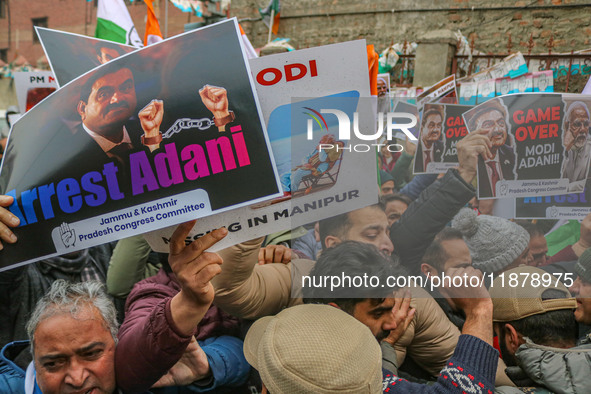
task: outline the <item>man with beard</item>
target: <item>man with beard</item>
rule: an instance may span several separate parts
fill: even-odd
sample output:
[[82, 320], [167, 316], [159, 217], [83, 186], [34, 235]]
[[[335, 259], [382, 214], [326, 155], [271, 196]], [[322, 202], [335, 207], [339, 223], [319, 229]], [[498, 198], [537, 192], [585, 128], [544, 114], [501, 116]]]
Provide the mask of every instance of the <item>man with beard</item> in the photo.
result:
[[443, 118], [441, 106], [431, 106], [425, 108], [425, 112], [422, 119], [421, 130], [421, 142], [418, 146], [415, 158], [415, 173], [424, 172], [428, 170], [428, 164], [432, 162], [440, 162], [443, 156], [444, 149], [444, 145], [441, 139], [442, 134]]
[[564, 118], [564, 123], [563, 144], [565, 148], [564, 159], [561, 172], [562, 176], [569, 179], [569, 192], [582, 192], [584, 188], [585, 180], [587, 176], [589, 165], [589, 161], [591, 154], [591, 142], [589, 138], [590, 115], [587, 107], [582, 101], [576, 101], [570, 105]]
[[486, 132], [491, 142], [490, 153], [489, 157], [485, 160], [482, 155], [478, 157], [478, 174], [486, 174], [488, 182], [484, 181], [484, 177], [480, 176], [478, 186], [479, 192], [478, 197], [496, 197], [496, 184], [501, 180], [515, 180], [515, 168], [516, 160], [514, 150], [507, 142], [508, 134], [510, 132], [507, 120], [507, 109], [498, 100], [493, 100], [483, 106], [474, 115], [468, 122], [469, 129], [479, 132]]

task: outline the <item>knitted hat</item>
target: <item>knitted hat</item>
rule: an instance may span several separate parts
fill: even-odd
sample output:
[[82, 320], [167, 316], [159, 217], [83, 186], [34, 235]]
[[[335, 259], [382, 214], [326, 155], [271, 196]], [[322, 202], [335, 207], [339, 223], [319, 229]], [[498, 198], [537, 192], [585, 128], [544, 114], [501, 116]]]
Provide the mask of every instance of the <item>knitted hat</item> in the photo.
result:
[[584, 251], [579, 258], [574, 268], [575, 273], [584, 281], [591, 284], [591, 248]]
[[380, 185], [382, 185], [387, 182], [390, 181], [394, 182], [394, 178], [391, 175], [391, 174], [383, 170], [381, 170], [379, 171], [380, 175]]
[[520, 226], [506, 219], [487, 215], [479, 215], [474, 211], [468, 208], [464, 208], [453, 218], [452, 227], [457, 229], [461, 232], [469, 248], [472, 259], [472, 266], [484, 272], [497, 272], [510, 265], [528, 246], [530, 237], [527, 231]]
[[264, 317], [256, 321], [249, 330], [244, 341], [244, 354], [247, 361], [260, 373], [262, 381], [271, 393], [313, 393], [317, 394], [334, 393], [345, 394], [382, 393], [381, 349], [375, 338], [366, 326], [351, 316], [337, 308], [327, 305], [309, 304], [287, 308], [275, 316]]
[[[577, 309], [576, 300], [571, 295], [566, 287], [556, 277], [537, 267], [521, 266], [505, 272], [494, 280], [489, 290], [493, 305], [493, 322], [508, 322], [518, 320], [530, 316], [556, 310], [569, 309]], [[566, 297], [543, 300], [542, 296], [545, 291], [550, 289], [561, 291]]]

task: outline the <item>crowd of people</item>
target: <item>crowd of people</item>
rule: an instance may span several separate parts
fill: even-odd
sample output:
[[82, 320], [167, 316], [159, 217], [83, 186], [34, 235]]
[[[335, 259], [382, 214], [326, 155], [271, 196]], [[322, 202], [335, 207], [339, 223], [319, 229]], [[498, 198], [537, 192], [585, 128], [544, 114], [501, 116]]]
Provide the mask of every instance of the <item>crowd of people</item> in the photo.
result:
[[[491, 215], [491, 201], [476, 201], [475, 179], [480, 158], [493, 157], [494, 145], [486, 131], [471, 133], [457, 143], [458, 167], [440, 175], [408, 175], [416, 148], [408, 142], [404, 151], [394, 155], [386, 148], [380, 151], [379, 203], [319, 221], [298, 237], [276, 245], [259, 238], [213, 253], [206, 251], [229, 233], [222, 227], [186, 245], [185, 240], [195, 222], [181, 223], [171, 237], [169, 254], [154, 253], [141, 235], [0, 272], [0, 347], [0, 393], [170, 393], [201, 392], [224, 393], [446, 393], [591, 392], [591, 334], [591, 214], [582, 221], [578, 239], [549, 258], [546, 236], [554, 223], [515, 222]], [[0, 195], [0, 237], [3, 243], [19, 242], [11, 230], [20, 223], [8, 209], [14, 198]], [[358, 286], [352, 278], [376, 278], [378, 284]], [[419, 152], [427, 162], [428, 152]], [[434, 113], [433, 128], [439, 127]]]

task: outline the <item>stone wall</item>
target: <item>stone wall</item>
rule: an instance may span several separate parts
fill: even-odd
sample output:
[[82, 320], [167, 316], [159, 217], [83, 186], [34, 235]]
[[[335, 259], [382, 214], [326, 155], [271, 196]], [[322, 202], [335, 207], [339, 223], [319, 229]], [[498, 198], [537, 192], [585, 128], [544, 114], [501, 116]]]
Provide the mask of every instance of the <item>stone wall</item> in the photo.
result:
[[[427, 31], [446, 29], [454, 31], [460, 30], [468, 39], [475, 38], [476, 48], [485, 52], [506, 53], [507, 36], [511, 34], [513, 51], [528, 52], [527, 42], [532, 34], [535, 44], [532, 53], [547, 53], [546, 43], [553, 34], [555, 52], [568, 52], [591, 47], [591, 19], [589, 15], [591, 3], [579, 0], [405, 0], [390, 1], [378, 0], [373, 1], [333, 0], [282, 0], [279, 36], [294, 39], [299, 48], [303, 48], [362, 38], [366, 39], [369, 44], [374, 44], [378, 52], [384, 49], [392, 42], [415, 41]], [[267, 6], [267, 0], [232, 0], [231, 15], [237, 17], [256, 48], [266, 44], [268, 30], [259, 18], [257, 8]]]

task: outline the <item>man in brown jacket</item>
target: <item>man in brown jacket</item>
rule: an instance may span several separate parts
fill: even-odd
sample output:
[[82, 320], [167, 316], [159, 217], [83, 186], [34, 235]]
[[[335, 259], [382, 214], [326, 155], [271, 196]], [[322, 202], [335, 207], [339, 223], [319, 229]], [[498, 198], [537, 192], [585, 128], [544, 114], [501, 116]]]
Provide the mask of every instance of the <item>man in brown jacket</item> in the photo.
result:
[[[303, 259], [294, 260], [288, 264], [275, 264], [257, 265], [259, 248], [261, 240], [259, 239], [228, 248], [219, 252], [224, 262], [221, 273], [213, 281], [216, 292], [214, 304], [233, 315], [249, 319], [253, 319], [278, 313], [284, 308], [301, 304], [302, 299], [297, 288], [292, 289], [292, 283], [297, 283], [296, 279], [308, 274], [316, 262]], [[437, 375], [454, 352], [460, 332], [447, 318], [443, 311], [424, 289], [417, 287], [412, 289], [412, 298], [410, 306], [416, 310], [414, 318], [402, 336], [394, 344], [398, 366], [402, 364], [408, 352], [415, 362], [433, 376]], [[324, 245], [331, 247], [345, 241], [355, 241], [374, 244], [383, 254], [390, 255], [394, 249], [387, 234], [388, 222], [385, 214], [377, 205], [364, 208], [342, 215], [340, 220], [346, 223], [345, 226], [332, 226], [342, 230], [329, 234], [322, 234]], [[370, 322], [363, 321], [374, 333], [391, 330], [395, 327], [393, 314], [386, 312]], [[394, 297], [383, 301], [391, 309], [394, 305]]]
[[[224, 261], [222, 273], [212, 280], [216, 291], [214, 304], [233, 315], [249, 319], [253, 319], [276, 314], [285, 308], [302, 303], [301, 295], [296, 287], [292, 288], [293, 278], [299, 278], [309, 273], [314, 265], [314, 261], [299, 259], [287, 264], [275, 264], [257, 265], [261, 240], [259, 239], [231, 247], [219, 253]], [[404, 361], [407, 352], [417, 364], [433, 376], [437, 375], [454, 352], [460, 332], [447, 318], [435, 301], [422, 288], [413, 288], [411, 306], [416, 310], [414, 318], [402, 336], [394, 345], [399, 366]], [[386, 214], [375, 205], [342, 215], [345, 222], [320, 235], [324, 246], [330, 247], [345, 241], [356, 241], [374, 244], [383, 253], [389, 255], [395, 250], [388, 234], [388, 224]], [[460, 169], [454, 174], [449, 174], [448, 178], [462, 177], [467, 185], [475, 175], [478, 154], [487, 153], [490, 142], [485, 136], [474, 133], [458, 143], [458, 155], [460, 159]], [[441, 198], [440, 193], [450, 194], [442, 185], [434, 185], [431, 198]], [[388, 330], [394, 318], [392, 314], [385, 314], [380, 330]], [[464, 194], [473, 195], [473, 188], [466, 186]], [[427, 208], [433, 204], [426, 200], [423, 204]]]

